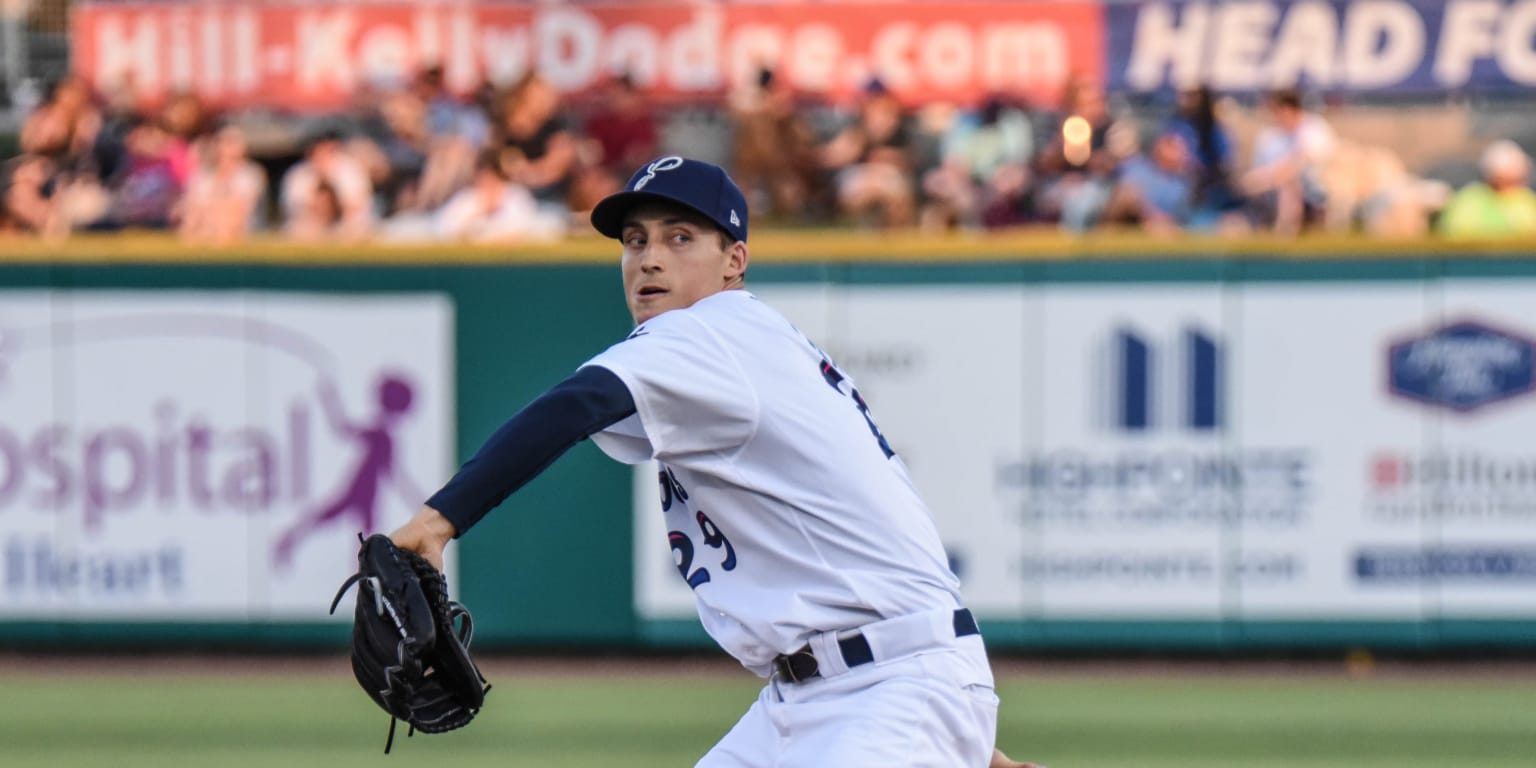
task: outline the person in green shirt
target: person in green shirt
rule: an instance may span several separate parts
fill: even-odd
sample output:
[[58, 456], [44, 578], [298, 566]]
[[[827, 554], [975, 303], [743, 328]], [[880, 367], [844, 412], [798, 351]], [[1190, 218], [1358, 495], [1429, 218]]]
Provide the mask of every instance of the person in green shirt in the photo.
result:
[[1484, 180], [1466, 185], [1451, 197], [1439, 217], [1436, 228], [1441, 235], [1449, 237], [1482, 237], [1536, 234], [1536, 193], [1529, 188], [1530, 158], [1515, 142], [1501, 139], [1488, 146], [1483, 153], [1480, 165]]

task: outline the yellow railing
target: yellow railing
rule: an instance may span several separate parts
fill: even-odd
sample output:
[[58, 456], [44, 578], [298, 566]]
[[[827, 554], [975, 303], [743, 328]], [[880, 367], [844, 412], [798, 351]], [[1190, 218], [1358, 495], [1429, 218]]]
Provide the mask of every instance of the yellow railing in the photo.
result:
[[[1387, 239], [1352, 236], [1313, 236], [1296, 239], [1259, 236], [1236, 238], [1194, 237], [1153, 238], [1137, 233], [1101, 233], [1073, 236], [1051, 231], [940, 235], [846, 230], [779, 230], [760, 233], [751, 239], [752, 258], [759, 264], [839, 262], [949, 262], [1064, 261], [1106, 258], [1271, 258], [1321, 260], [1343, 258], [1418, 259], [1427, 256], [1536, 257], [1536, 238], [1493, 240]], [[276, 237], [264, 237], [229, 246], [188, 245], [171, 235], [136, 234], [78, 236], [62, 242], [0, 238], [0, 264], [94, 263], [291, 264], [596, 264], [617, 261], [618, 245], [593, 235], [573, 237], [554, 244], [325, 244], [297, 243]]]

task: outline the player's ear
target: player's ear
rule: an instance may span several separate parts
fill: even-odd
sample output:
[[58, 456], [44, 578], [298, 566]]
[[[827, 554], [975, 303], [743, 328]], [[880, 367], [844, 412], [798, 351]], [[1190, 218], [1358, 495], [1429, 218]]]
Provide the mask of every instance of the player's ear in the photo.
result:
[[739, 278], [745, 274], [750, 258], [748, 247], [744, 241], [736, 240], [731, 243], [727, 249], [727, 258], [725, 276], [728, 280]]

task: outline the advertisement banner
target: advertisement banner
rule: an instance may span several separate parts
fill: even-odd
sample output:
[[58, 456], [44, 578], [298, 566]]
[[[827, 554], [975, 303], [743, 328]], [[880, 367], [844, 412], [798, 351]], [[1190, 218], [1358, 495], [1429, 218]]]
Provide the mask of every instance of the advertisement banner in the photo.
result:
[[1471, 89], [1527, 88], [1536, 83], [1536, 2], [1519, 0], [1247, 0], [1240, 2], [1166, 1], [1110, 3], [1106, 6], [1108, 85], [1115, 90], [1146, 91], [1205, 84], [1226, 92], [1256, 91], [1300, 85], [1311, 90], [1433, 93]]
[[[1098, 284], [889, 286], [768, 286], [758, 292], [833, 354], [853, 377], [929, 503], [971, 605], [992, 620], [1390, 620], [1536, 618], [1536, 426], [1536, 280], [1450, 281], [1433, 293], [1417, 283]], [[636, 481], [637, 609], [647, 619], [691, 616], [693, 602], [661, 543], [655, 477]]]
[[242, 292], [79, 292], [5, 291], [0, 300], [0, 618], [216, 621], [325, 621], [329, 595], [355, 569], [358, 533], [386, 532], [409, 517], [453, 468], [452, 305], [434, 293], [360, 296]]
[[465, 94], [485, 82], [502, 87], [535, 70], [561, 90], [574, 93], [602, 83], [614, 72], [625, 71], [654, 98], [715, 97], [770, 66], [802, 93], [839, 96], [863, 86], [874, 75], [903, 99], [972, 102], [994, 92], [1018, 94], [1052, 104], [1067, 76], [1103, 77], [1102, 8], [1097, 2], [948, 2], [720, 4], [657, 0], [619, 3], [368, 2], [282, 3], [89, 2], [76, 5], [72, 14], [72, 64], [100, 89], [134, 88], [150, 96], [188, 90], [220, 105], [315, 109], [343, 107], [367, 88], [401, 83], [427, 64], [441, 65], [448, 87]]

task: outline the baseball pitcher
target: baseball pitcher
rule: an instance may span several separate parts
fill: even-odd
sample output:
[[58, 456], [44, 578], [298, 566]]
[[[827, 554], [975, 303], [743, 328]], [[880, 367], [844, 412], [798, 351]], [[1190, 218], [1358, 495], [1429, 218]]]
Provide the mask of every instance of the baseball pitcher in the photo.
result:
[[721, 168], [671, 155], [649, 163], [591, 212], [594, 228], [621, 243], [623, 292], [636, 325], [626, 338], [596, 356], [513, 416], [391, 540], [440, 566], [442, 549], [577, 442], [590, 437], [607, 455], [626, 464], [657, 460], [657, 483], [678, 575], [693, 589], [701, 623], [722, 648], [767, 682], [745, 716], [696, 764], [701, 768], [947, 768], [1019, 765], [993, 750], [998, 700], [980, 628], [963, 602], [931, 516], [854, 382], [781, 315], [746, 290], [748, 213], [743, 193]]

